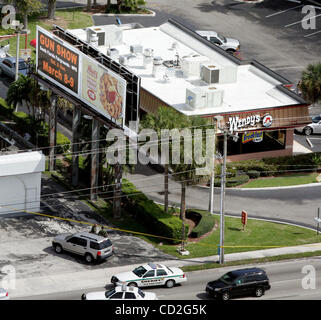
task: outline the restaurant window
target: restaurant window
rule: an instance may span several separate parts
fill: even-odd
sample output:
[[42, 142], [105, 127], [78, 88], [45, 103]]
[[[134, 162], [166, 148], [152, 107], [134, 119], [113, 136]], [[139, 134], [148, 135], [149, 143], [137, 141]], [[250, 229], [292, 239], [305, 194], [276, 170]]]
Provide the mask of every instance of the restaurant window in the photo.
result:
[[[239, 133], [239, 138], [237, 142], [234, 141], [230, 138], [228, 138], [227, 151], [228, 156], [241, 154], [261, 152], [280, 150], [285, 149], [286, 143], [286, 130], [272, 130], [270, 131], [250, 131], [245, 133]], [[223, 144], [224, 136], [218, 136], [217, 138], [218, 142], [217, 147], [219, 153], [223, 154]]]

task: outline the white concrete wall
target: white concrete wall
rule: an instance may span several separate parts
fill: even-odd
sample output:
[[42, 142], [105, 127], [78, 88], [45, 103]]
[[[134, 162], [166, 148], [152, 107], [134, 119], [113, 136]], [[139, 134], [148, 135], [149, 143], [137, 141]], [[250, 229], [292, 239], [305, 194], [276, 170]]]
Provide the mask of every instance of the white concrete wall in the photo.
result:
[[40, 210], [41, 178], [41, 171], [44, 171], [45, 167], [45, 156], [38, 152], [28, 152], [19, 154], [0, 156], [0, 215], [11, 214], [15, 212], [38, 211]]

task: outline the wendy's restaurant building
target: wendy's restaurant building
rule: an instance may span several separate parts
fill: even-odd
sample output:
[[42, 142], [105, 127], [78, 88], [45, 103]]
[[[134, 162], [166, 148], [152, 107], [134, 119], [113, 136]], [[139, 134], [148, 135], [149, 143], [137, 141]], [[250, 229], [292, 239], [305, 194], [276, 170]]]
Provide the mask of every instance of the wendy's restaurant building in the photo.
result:
[[[155, 113], [160, 106], [172, 108], [185, 115], [218, 119], [218, 128], [225, 128], [239, 136], [238, 141], [228, 139], [228, 161], [234, 161], [288, 155], [292, 155], [293, 147], [293, 135], [295, 127], [301, 127], [311, 122], [307, 103], [291, 89], [292, 84], [283, 77], [256, 61], [247, 61], [241, 60], [208, 41], [179, 22], [171, 19], [159, 26], [146, 28], [135, 25], [117, 25], [117, 36], [109, 37], [108, 43], [101, 41], [97, 45], [98, 49], [140, 77], [141, 83], [139, 94], [139, 115], [140, 119], [145, 113]], [[79, 37], [86, 38], [86, 30], [77, 29], [68, 31]], [[223, 141], [222, 130], [217, 131], [218, 149], [222, 150]], [[103, 30], [103, 26], [98, 26], [94, 28]]]

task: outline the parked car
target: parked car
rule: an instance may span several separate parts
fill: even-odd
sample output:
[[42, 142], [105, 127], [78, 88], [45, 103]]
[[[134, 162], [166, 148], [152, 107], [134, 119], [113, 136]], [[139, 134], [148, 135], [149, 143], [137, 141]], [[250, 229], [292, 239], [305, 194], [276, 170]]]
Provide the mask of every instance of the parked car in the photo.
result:
[[10, 48], [10, 44], [6, 44], [8, 45], [0, 45], [0, 58], [6, 58]]
[[132, 271], [120, 273], [115, 275], [111, 278], [111, 281], [115, 286], [119, 283], [126, 283], [130, 286], [139, 287], [156, 286], [160, 286], [164, 285], [169, 288], [174, 287], [175, 284], [181, 283], [187, 280], [186, 276], [182, 270], [178, 268], [174, 267], [168, 267], [164, 265], [160, 264], [149, 263], [143, 265], [136, 268]]
[[1, 288], [0, 289], [0, 300], [7, 300], [9, 299], [9, 295], [7, 291], [5, 289]]
[[84, 293], [81, 297], [82, 300], [157, 300], [157, 297], [155, 293], [149, 292], [143, 292], [141, 289], [133, 287], [129, 287], [125, 284], [126, 285], [122, 284], [124, 285], [117, 286], [113, 289], [108, 291], [103, 291], [87, 293]]
[[213, 281], [207, 283], [206, 290], [209, 294], [215, 298], [220, 298], [223, 300], [228, 300], [231, 298], [239, 296], [248, 296], [253, 294], [257, 297], [264, 295], [265, 291], [271, 288], [268, 277], [266, 273], [263, 269], [257, 268], [249, 268], [247, 269], [241, 269], [229, 272], [225, 274], [217, 280]]
[[317, 115], [317, 116], [312, 117], [312, 123], [309, 124], [303, 127], [296, 128], [295, 131], [307, 135], [316, 134], [320, 134], [321, 132], [321, 115]]
[[113, 254], [114, 249], [112, 243], [109, 238], [106, 238], [92, 233], [84, 232], [72, 234], [63, 234], [56, 236], [53, 240], [52, 244], [56, 253], [61, 254], [64, 250], [84, 257], [87, 263], [98, 261], [105, 259]]
[[[0, 61], [0, 74], [4, 74], [10, 77], [11, 78], [15, 79], [16, 65], [16, 58], [14, 57], [8, 57], [6, 58], [1, 58]], [[19, 74], [25, 75], [26, 77], [27, 73], [28, 66], [27, 64], [24, 60], [20, 58], [19, 61]]]
[[197, 33], [207, 40], [219, 46], [227, 52], [232, 54], [237, 53], [239, 52], [240, 48], [240, 43], [237, 39], [227, 38], [222, 35], [221, 35], [214, 31], [207, 31], [197, 30], [196, 33]]

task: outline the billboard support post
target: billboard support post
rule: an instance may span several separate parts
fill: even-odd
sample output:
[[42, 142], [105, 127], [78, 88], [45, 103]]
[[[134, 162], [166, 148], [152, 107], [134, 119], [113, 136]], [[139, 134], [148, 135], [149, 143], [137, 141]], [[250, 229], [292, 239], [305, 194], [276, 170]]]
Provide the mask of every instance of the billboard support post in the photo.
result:
[[116, 162], [115, 167], [115, 180], [114, 195], [113, 210], [113, 214], [114, 218], [121, 218], [121, 192], [122, 186], [121, 188], [122, 174], [122, 168], [120, 164]]
[[75, 105], [73, 107], [73, 112], [72, 133], [72, 183], [73, 187], [78, 185], [79, 175], [79, 157], [78, 153], [79, 147], [78, 143], [79, 141], [79, 134], [78, 127], [80, 122], [81, 112], [79, 108]]
[[97, 200], [97, 195], [98, 179], [99, 169], [98, 171], [99, 165], [99, 136], [100, 138], [99, 129], [99, 123], [97, 119], [93, 118], [92, 121], [92, 134], [91, 155], [91, 200]]
[[51, 103], [49, 114], [49, 143], [50, 147], [49, 158], [49, 171], [54, 171], [56, 166], [56, 162], [55, 158], [56, 158], [55, 154], [55, 150], [57, 131], [57, 96], [56, 94], [52, 94], [50, 98], [50, 105]]

